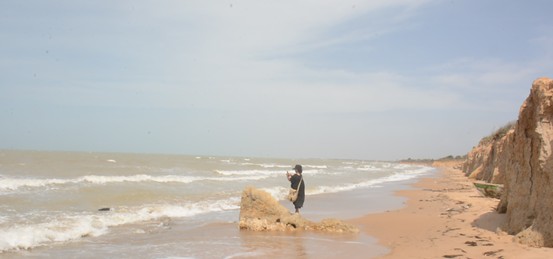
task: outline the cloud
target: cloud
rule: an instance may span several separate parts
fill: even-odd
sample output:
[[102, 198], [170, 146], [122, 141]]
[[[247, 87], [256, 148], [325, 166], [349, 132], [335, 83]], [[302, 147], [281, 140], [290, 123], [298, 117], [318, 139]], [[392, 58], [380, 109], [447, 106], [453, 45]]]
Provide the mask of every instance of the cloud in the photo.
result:
[[[119, 2], [106, 11], [102, 4], [90, 4], [85, 7], [68, 2], [61, 6], [68, 11], [52, 22], [43, 17], [36, 18], [47, 23], [40, 35], [45, 37], [38, 46], [49, 54], [29, 57], [28, 63], [35, 67], [28, 74], [38, 74], [43, 82], [51, 85], [40, 96], [62, 103], [115, 106], [126, 105], [134, 106], [153, 105], [163, 107], [190, 107], [225, 110], [230, 109], [245, 110], [257, 107], [274, 111], [288, 111], [290, 104], [300, 105], [305, 112], [325, 111], [346, 112], [393, 109], [417, 105], [414, 96], [429, 106], [444, 104], [424, 98], [428, 93], [416, 93], [405, 88], [401, 75], [382, 71], [355, 73], [343, 70], [317, 69], [306, 64], [299, 54], [317, 47], [341, 44], [370, 36], [372, 32], [359, 28], [350, 28], [335, 39], [327, 34], [329, 29], [360, 17], [374, 15], [380, 11], [392, 8], [401, 10], [397, 23], [404, 21], [407, 14], [428, 1], [373, 1], [361, 3], [354, 1], [281, 1], [277, 2], [237, 1], [230, 3], [214, 3], [183, 1], [165, 1], [154, 5], [144, 2]], [[379, 34], [386, 28], [373, 28]], [[56, 99], [59, 95], [73, 98]], [[91, 12], [83, 13], [87, 7]]]
[[[116, 131], [110, 142], [114, 147], [128, 145], [146, 150], [152, 146], [141, 146], [139, 139], [149, 130], [157, 138], [149, 143], [160, 151], [170, 147], [175, 151], [235, 153], [291, 155], [289, 140], [297, 144], [293, 156], [312, 155], [381, 158], [389, 146], [407, 146], [402, 154], [389, 148], [386, 156], [398, 156], [424, 149], [431, 153], [428, 143], [441, 136], [440, 142], [463, 147], [474, 144], [466, 138], [450, 140], [451, 135], [468, 134], [466, 130], [455, 128], [485, 128], [514, 116], [533, 79], [551, 67], [551, 35], [545, 25], [538, 37], [528, 40], [536, 49], [509, 45], [506, 50], [520, 49], [516, 54], [487, 51], [498, 39], [475, 51], [471, 48], [496, 36], [465, 29], [464, 20], [443, 19], [446, 13], [462, 18], [474, 5], [468, 2], [458, 9], [457, 2], [397, 0], [367, 1], [215, 1], [157, 1], [98, 1], [83, 3], [71, 1], [26, 4], [6, 1], [0, 5], [0, 40], [0, 66], [5, 73], [0, 86], [2, 105], [14, 107], [14, 117], [29, 117], [29, 122], [17, 124], [37, 129], [32, 116], [37, 109], [46, 117], [40, 126], [50, 132], [68, 128], [96, 139]], [[484, 22], [491, 19], [483, 9], [473, 21]], [[31, 111], [17, 113], [20, 107], [36, 107]], [[65, 146], [79, 147], [82, 143], [66, 143]], [[527, 56], [526, 49], [533, 49], [534, 56]], [[481, 116], [478, 123], [471, 122], [474, 116]], [[477, 41], [471, 40], [474, 35], [483, 36]], [[456, 34], [449, 35], [452, 24]], [[101, 148], [102, 143], [88, 145]], [[102, 128], [103, 135], [93, 128]]]
[[433, 69], [432, 74], [435, 75], [433, 80], [438, 84], [449, 87], [452, 89], [461, 89], [484, 92], [491, 91], [496, 91], [502, 88], [506, 85], [515, 85], [521, 83], [528, 82], [528, 79], [539, 73], [542, 69], [538, 67], [532, 66], [532, 62], [510, 62], [499, 59], [473, 58], [461, 58], [449, 62]]
[[[459, 58], [429, 69], [433, 76], [428, 76], [386, 69], [358, 71], [341, 68], [316, 67], [301, 55], [307, 51], [322, 51], [330, 46], [371, 41], [374, 36], [393, 32], [402, 27], [408, 26], [420, 7], [433, 3], [429, 1], [373, 1], [360, 3], [356, 1], [281, 1], [277, 2], [239, 1], [216, 3], [184, 1], [164, 1], [155, 5], [140, 2], [119, 2], [102, 13], [80, 15], [84, 10], [82, 6], [66, 3], [63, 8], [71, 11], [64, 14], [40, 35], [49, 35], [43, 46], [50, 53], [28, 58], [25, 63], [37, 69], [27, 71], [27, 76], [38, 74], [43, 83], [50, 84], [39, 97], [73, 105], [121, 106], [125, 105], [139, 107], [149, 106], [182, 109], [231, 110], [242, 111], [253, 110], [288, 113], [300, 111], [304, 113], [387, 111], [401, 109], [445, 109], [455, 107], [468, 107], [474, 104], [465, 99], [467, 92], [473, 93], [496, 89], [498, 85], [524, 81], [536, 71], [495, 59]], [[376, 26], [356, 25], [356, 20], [372, 16]], [[86, 7], [95, 12], [106, 9], [100, 4], [91, 4]], [[383, 12], [394, 14], [385, 18], [378, 15]], [[371, 47], [357, 45], [353, 47]]]

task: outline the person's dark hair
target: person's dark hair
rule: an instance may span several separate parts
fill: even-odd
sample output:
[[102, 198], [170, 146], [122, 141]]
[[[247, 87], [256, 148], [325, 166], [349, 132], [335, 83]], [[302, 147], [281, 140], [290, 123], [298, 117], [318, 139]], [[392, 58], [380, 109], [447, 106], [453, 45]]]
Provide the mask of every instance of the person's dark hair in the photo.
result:
[[294, 168], [294, 170], [300, 173], [301, 175], [302, 173], [302, 166], [298, 164], [298, 166], [297, 164]]

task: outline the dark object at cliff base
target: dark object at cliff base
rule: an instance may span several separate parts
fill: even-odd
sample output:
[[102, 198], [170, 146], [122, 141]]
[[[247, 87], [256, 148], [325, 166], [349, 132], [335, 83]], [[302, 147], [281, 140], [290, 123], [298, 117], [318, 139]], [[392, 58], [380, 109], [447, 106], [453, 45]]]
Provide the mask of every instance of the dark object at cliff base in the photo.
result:
[[497, 199], [501, 198], [501, 197], [503, 190], [503, 185], [499, 184], [495, 184], [483, 182], [475, 182], [473, 183], [477, 190], [481, 193], [486, 197], [496, 198]]
[[111, 211], [111, 208], [107, 207], [103, 208], [98, 209], [98, 211]]

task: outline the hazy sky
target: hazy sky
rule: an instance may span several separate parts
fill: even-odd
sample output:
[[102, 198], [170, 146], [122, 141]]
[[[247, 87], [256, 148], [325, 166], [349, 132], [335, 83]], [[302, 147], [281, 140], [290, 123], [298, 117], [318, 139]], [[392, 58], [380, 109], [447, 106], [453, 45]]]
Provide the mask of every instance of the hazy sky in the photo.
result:
[[300, 158], [352, 158], [371, 159], [432, 158], [465, 154], [484, 136], [517, 117], [534, 79], [551, 75], [553, 67], [553, 1], [477, 0], [453, 0], [287, 1], [191, 1], [36, 1], [2, 0], [0, 6], [0, 148], [124, 152], [171, 153], [198, 155], [225, 155]]

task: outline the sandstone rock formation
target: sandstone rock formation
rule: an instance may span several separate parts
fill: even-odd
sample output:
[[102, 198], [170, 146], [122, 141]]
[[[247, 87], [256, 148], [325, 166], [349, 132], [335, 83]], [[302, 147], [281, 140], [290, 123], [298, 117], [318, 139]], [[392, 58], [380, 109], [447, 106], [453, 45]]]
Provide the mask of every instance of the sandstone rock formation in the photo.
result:
[[239, 222], [239, 227], [244, 230], [263, 231], [286, 231], [311, 230], [340, 233], [357, 233], [358, 229], [353, 226], [336, 219], [327, 219], [323, 220], [319, 223], [312, 222], [304, 218], [299, 214], [291, 213], [267, 192], [250, 187], [248, 187], [242, 192]]
[[[494, 137], [487, 141], [481, 141], [481, 143], [467, 154], [467, 161], [462, 165], [462, 169], [468, 177], [474, 179], [496, 184], [505, 184], [504, 173], [500, 173], [500, 166], [503, 161], [501, 154], [503, 154], [504, 144], [506, 139], [506, 135], [499, 137]], [[509, 130], [506, 134], [512, 134], [513, 130]]]
[[503, 183], [505, 188], [498, 207], [498, 211], [506, 213], [507, 217], [504, 230], [514, 235], [519, 242], [534, 246], [542, 246], [553, 247], [553, 158], [552, 154], [553, 134], [553, 79], [541, 78], [534, 81], [530, 94], [520, 109], [519, 119], [512, 129], [504, 136], [485, 145], [480, 145], [471, 151], [463, 167], [466, 174], [474, 178], [497, 183]]

